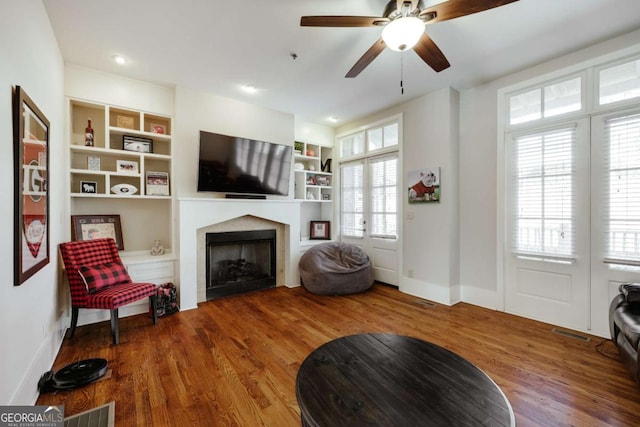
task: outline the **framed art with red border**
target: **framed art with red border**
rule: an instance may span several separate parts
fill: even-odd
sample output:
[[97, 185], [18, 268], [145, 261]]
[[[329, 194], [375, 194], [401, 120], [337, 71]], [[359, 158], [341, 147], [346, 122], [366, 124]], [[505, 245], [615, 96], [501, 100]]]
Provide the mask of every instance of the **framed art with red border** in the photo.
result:
[[49, 194], [48, 181], [49, 159], [49, 132], [50, 122], [21, 86], [16, 86], [13, 95], [14, 178], [14, 285], [19, 286], [49, 263]]

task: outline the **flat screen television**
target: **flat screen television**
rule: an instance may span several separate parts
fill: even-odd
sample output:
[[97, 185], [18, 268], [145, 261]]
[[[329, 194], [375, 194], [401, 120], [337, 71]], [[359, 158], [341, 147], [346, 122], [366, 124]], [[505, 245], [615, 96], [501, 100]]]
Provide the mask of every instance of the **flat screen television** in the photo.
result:
[[200, 130], [199, 166], [198, 173], [198, 192], [222, 192], [227, 193], [255, 195], [288, 195], [292, 162], [292, 147], [268, 142], [213, 133]]

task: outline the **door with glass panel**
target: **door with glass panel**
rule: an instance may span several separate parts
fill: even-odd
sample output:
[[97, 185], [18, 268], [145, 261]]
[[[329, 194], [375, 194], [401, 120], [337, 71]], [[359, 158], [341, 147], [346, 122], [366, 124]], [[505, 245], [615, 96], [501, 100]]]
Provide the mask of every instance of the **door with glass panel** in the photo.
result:
[[505, 252], [505, 310], [512, 313], [575, 329], [587, 329], [589, 325], [589, 126], [587, 118], [554, 127], [507, 135], [506, 141], [507, 185], [506, 193], [507, 217], [505, 234], [507, 243], [510, 247]]
[[[596, 291], [594, 294], [609, 301], [617, 294], [619, 285], [625, 282], [640, 282], [640, 108], [598, 115], [592, 117], [592, 252], [591, 267], [592, 285]], [[596, 324], [606, 324], [607, 313], [602, 310], [594, 310], [596, 316], [600, 313], [600, 319], [595, 319]]]
[[[375, 127], [357, 135], [348, 137], [341, 141], [342, 154], [356, 153], [357, 159], [340, 163], [340, 237], [342, 241], [362, 247], [372, 260], [376, 280], [398, 286], [399, 281], [398, 230], [398, 217], [399, 202], [398, 198], [399, 172], [398, 152], [388, 150], [389, 141], [394, 141], [393, 145], [397, 145], [397, 122], [392, 125]], [[388, 151], [383, 154], [375, 155], [376, 151]], [[364, 155], [358, 156], [358, 151]]]

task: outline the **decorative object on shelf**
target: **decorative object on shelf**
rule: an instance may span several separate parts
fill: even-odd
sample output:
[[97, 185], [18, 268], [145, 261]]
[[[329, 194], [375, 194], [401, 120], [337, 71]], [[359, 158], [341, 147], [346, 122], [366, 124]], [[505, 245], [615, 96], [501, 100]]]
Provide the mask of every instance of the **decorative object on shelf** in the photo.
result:
[[136, 136], [123, 135], [123, 150], [128, 151], [132, 151], [142, 153], [153, 153], [152, 148], [153, 140], [148, 138], [134, 137]]
[[93, 147], [94, 145], [94, 131], [91, 125], [91, 117], [90, 119], [89, 117], [87, 126], [85, 129], [85, 146], [89, 146]]
[[87, 169], [93, 171], [100, 171], [100, 157], [94, 156], [88, 156], [87, 159]]
[[162, 134], [162, 135], [166, 134], [166, 128], [164, 125], [151, 123], [150, 126], [150, 131], [151, 133]]
[[164, 250], [164, 246], [162, 245], [160, 240], [154, 240], [152, 246], [150, 250], [150, 255], [155, 256], [163, 255], [165, 251]]
[[323, 193], [322, 196], [322, 200], [328, 201], [329, 199], [330, 201], [330, 195], [327, 193]]
[[97, 182], [93, 181], [80, 181], [80, 193], [87, 194], [97, 194]]
[[72, 240], [77, 241], [91, 240], [101, 238], [111, 238], [115, 240], [118, 250], [124, 250], [121, 224], [120, 219], [120, 215], [71, 215]]
[[325, 163], [321, 162], [321, 171], [324, 172], [331, 173], [331, 166], [332, 160], [333, 159], [329, 158], [324, 162]]
[[117, 173], [128, 174], [137, 174], [138, 172], [138, 163], [134, 161], [118, 160], [116, 162], [116, 171]]
[[315, 157], [316, 154], [314, 150], [308, 149], [307, 148], [306, 155], [306, 156], [311, 157]]
[[302, 163], [295, 163], [294, 166], [295, 170], [304, 170], [304, 164]]
[[310, 166], [309, 164], [309, 170], [311, 171], [315, 171], [315, 165], [311, 164]]
[[302, 153], [303, 149], [304, 149], [304, 145], [302, 142], [296, 141], [294, 143], [294, 150], [298, 152], [298, 153]]
[[20, 285], [49, 263], [49, 188], [48, 184], [49, 154], [49, 121], [20, 86], [16, 86], [13, 95], [14, 172], [14, 285]]
[[312, 191], [307, 191], [306, 198], [306, 200], [315, 200], [315, 198]]
[[419, 170], [408, 172], [408, 182], [410, 185], [408, 189], [408, 203], [417, 203], [440, 202], [440, 167], [432, 167]]
[[146, 171], [146, 195], [169, 196], [169, 177], [167, 172]]
[[319, 175], [317, 176], [316, 177], [316, 185], [323, 186], [330, 186], [330, 177], [328, 176]]
[[306, 184], [309, 185], [316, 185], [316, 176], [314, 175], [309, 175], [306, 180]]
[[111, 187], [111, 191], [116, 194], [125, 195], [132, 195], [134, 194], [139, 190], [134, 186], [130, 184], [122, 183], [121, 184], [117, 184]]
[[117, 127], [128, 129], [134, 129], [135, 125], [134, 117], [122, 115], [118, 115], [116, 119], [116, 123]]
[[310, 239], [317, 240], [330, 240], [330, 221], [310, 221]]

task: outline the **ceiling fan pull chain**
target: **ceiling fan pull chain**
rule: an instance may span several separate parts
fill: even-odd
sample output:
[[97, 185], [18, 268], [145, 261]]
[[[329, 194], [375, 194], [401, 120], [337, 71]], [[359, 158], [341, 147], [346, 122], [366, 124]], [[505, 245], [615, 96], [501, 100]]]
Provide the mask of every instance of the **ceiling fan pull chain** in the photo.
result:
[[401, 95], [405, 94], [404, 93], [403, 80], [403, 62], [404, 52], [401, 52], [401, 80], [400, 78]]

